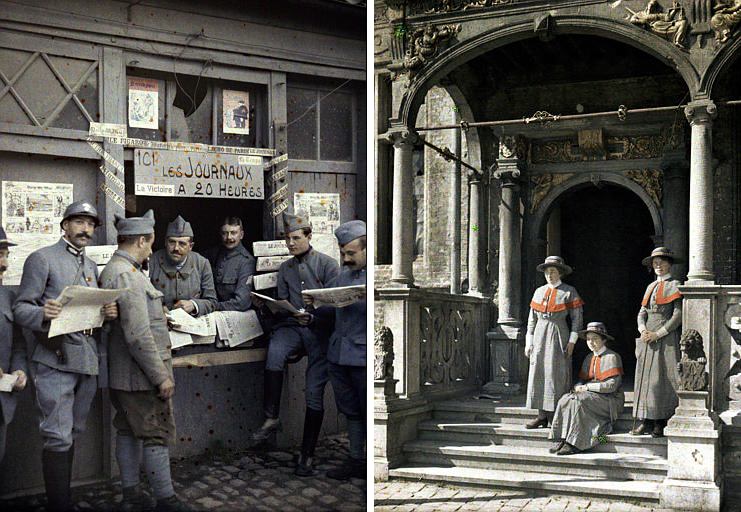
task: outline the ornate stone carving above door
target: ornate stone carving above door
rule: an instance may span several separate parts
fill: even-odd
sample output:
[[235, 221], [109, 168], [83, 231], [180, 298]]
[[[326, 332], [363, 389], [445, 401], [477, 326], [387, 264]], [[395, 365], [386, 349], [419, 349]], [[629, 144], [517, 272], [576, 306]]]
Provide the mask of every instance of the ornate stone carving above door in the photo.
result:
[[641, 170], [633, 170], [625, 171], [624, 174], [643, 188], [655, 203], [657, 206], [661, 206], [663, 181], [663, 174], [661, 170], [655, 169], [645, 169]]
[[541, 174], [532, 176], [530, 180], [532, 184], [530, 204], [530, 213], [534, 212], [553, 187], [554, 187], [566, 181], [572, 177], [575, 173], [564, 173], [562, 174]]

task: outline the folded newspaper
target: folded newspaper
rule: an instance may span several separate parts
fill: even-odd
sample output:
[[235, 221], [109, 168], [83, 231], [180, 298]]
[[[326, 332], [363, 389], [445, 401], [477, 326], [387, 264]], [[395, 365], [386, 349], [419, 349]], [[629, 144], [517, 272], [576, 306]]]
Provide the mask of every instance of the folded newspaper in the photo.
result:
[[260, 294], [255, 292], [251, 292], [251, 295], [265, 302], [268, 308], [274, 313], [282, 311], [294, 314], [303, 312], [295, 308], [291, 303], [286, 300], [277, 300], [265, 295]]
[[16, 383], [18, 379], [18, 376], [13, 374], [8, 373], [4, 373], [0, 379], [0, 392], [7, 392], [9, 393], [13, 391], [13, 387]]
[[51, 321], [48, 337], [52, 337], [94, 328], [98, 328], [102, 326], [104, 318], [101, 308], [106, 304], [115, 302], [127, 289], [102, 289], [78, 285], [66, 286], [56, 300], [63, 304], [59, 316]]
[[263, 334], [256, 312], [252, 310], [246, 312], [230, 311], [224, 311], [214, 312], [198, 318], [194, 318], [179, 308], [168, 312], [168, 318], [172, 329], [169, 333], [172, 349], [177, 349], [184, 346], [197, 345], [207, 345], [215, 343], [217, 331], [223, 345], [217, 348], [238, 346], [256, 338]]
[[342, 308], [362, 300], [366, 295], [366, 285], [356, 285], [352, 286], [330, 288], [302, 290], [302, 297], [311, 297], [313, 300], [313, 306], [317, 308], [324, 306], [329, 306]]

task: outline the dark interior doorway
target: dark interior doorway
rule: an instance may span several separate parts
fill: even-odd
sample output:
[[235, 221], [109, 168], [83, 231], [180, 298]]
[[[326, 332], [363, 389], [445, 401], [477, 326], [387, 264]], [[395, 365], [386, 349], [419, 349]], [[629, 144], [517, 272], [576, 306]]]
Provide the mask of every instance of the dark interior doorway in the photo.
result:
[[[640, 262], [653, 248], [654, 227], [650, 213], [640, 198], [630, 191], [620, 186], [603, 184], [598, 188], [591, 185], [566, 193], [560, 201], [561, 225], [561, 252], [567, 263], [575, 270], [565, 281], [576, 287], [584, 301], [584, 321], [603, 321], [616, 340], [609, 345], [622, 357], [625, 372], [624, 388], [632, 389], [636, 361], [635, 354], [635, 339], [638, 335], [636, 319], [644, 291], [652, 277]], [[585, 342], [576, 345], [573, 361], [573, 374], [575, 379], [583, 359], [589, 352]]]

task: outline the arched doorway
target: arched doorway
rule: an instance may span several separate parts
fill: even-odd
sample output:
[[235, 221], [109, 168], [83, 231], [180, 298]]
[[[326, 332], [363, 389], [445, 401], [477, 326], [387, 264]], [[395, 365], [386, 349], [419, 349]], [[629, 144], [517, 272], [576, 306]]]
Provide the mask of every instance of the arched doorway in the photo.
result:
[[[574, 269], [574, 273], [567, 278], [568, 282], [577, 288], [585, 302], [584, 321], [604, 321], [615, 340], [610, 347], [621, 355], [626, 373], [626, 386], [631, 389], [635, 363], [635, 340], [637, 333], [636, 318], [641, 298], [652, 275], [641, 265], [641, 261], [653, 248], [654, 225], [646, 204], [634, 193], [618, 185], [602, 183], [599, 188], [589, 185], [570, 189], [562, 195], [551, 210], [549, 224], [557, 229], [550, 229], [549, 238], [557, 237], [561, 254]], [[577, 343], [573, 360], [575, 377], [588, 349], [585, 343]]]

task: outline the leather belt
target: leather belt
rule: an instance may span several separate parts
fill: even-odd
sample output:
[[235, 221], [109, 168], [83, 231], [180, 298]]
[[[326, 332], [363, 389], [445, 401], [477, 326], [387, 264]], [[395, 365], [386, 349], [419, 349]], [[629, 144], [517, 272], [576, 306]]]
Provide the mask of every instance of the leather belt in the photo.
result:
[[93, 336], [97, 330], [98, 329], [92, 328], [88, 329], [87, 329], [80, 331], [83, 334], [89, 336]]

